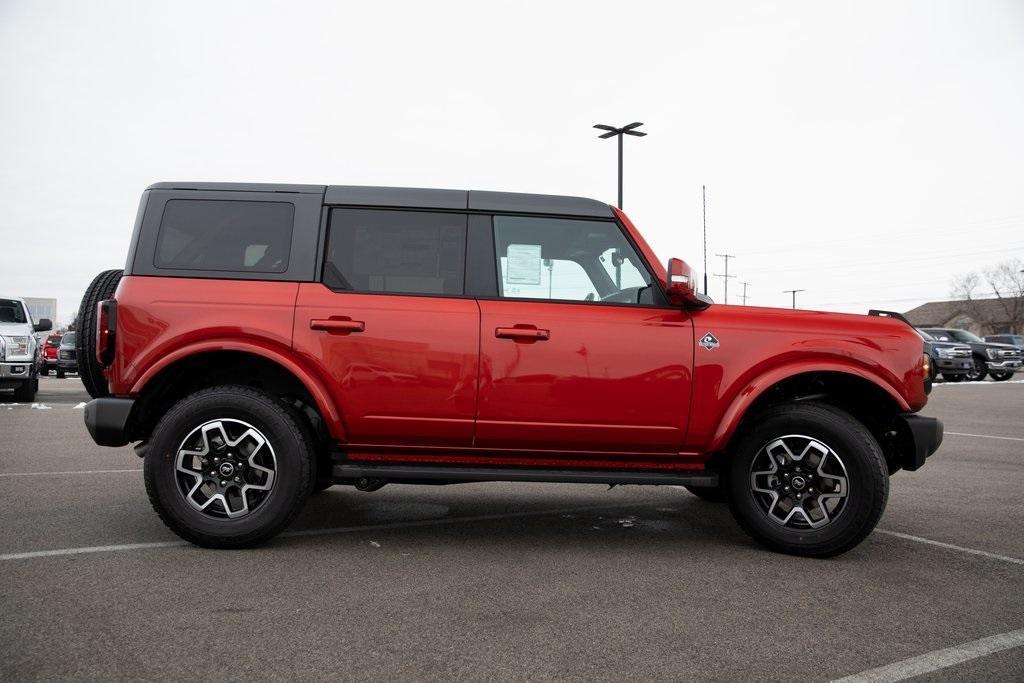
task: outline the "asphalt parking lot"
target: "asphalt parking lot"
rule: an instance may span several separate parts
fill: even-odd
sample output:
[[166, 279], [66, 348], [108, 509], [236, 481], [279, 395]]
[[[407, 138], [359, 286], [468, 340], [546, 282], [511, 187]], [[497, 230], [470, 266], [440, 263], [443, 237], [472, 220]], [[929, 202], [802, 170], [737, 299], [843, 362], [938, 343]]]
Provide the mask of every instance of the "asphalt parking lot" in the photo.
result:
[[82, 424], [81, 404], [88, 398], [77, 379], [45, 378], [32, 406], [0, 402], [0, 679], [104, 678], [525, 679], [835, 679], [902, 662], [903, 672], [927, 671], [981, 639], [1004, 644], [1001, 650], [926, 675], [924, 679], [1008, 680], [1024, 678], [1024, 648], [1006, 646], [1024, 643], [1024, 382], [938, 385], [924, 413], [944, 419], [946, 443], [919, 473], [897, 473], [879, 530], [851, 553], [829, 560], [800, 559], [765, 552], [740, 532], [726, 509], [674, 488], [525, 484], [487, 484], [440, 487], [389, 486], [372, 494], [336, 487], [314, 497], [290, 531], [259, 550], [209, 551], [183, 544], [162, 526], [146, 500], [138, 459], [131, 450], [94, 447]]

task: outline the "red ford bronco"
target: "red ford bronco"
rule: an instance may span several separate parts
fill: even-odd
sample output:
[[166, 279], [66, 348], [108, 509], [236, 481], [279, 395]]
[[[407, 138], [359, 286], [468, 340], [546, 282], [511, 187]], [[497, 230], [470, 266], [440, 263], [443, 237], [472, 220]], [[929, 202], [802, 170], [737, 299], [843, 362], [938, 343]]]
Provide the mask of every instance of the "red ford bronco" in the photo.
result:
[[914, 414], [925, 405], [931, 382], [921, 337], [896, 314], [867, 316], [716, 305], [696, 291], [691, 268], [676, 258], [663, 265], [622, 211], [590, 199], [493, 192], [343, 186], [159, 183], [144, 191], [124, 269], [100, 273], [85, 293], [77, 341], [82, 379], [91, 395], [84, 420], [95, 442], [110, 447], [136, 442], [153, 508], [174, 532], [200, 546], [249, 547], [283, 530], [311, 493], [339, 483], [370, 492], [390, 483], [451, 484], [461, 482], [508, 481], [681, 485], [706, 500], [727, 501], [742, 529], [771, 549], [808, 556], [836, 555], [855, 546], [873, 530], [885, 507], [891, 473], [918, 469], [942, 442], [941, 422]]

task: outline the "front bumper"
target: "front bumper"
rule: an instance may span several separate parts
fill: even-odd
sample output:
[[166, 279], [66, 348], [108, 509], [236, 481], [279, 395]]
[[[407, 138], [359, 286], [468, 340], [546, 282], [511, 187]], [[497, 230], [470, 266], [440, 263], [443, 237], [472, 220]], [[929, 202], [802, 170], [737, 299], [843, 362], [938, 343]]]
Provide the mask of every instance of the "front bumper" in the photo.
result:
[[114, 447], [126, 445], [129, 441], [128, 434], [128, 425], [135, 403], [134, 399], [107, 397], [94, 399], [86, 404], [84, 411], [84, 420], [88, 431], [97, 445]]
[[77, 372], [78, 367], [77, 360], [73, 359], [59, 359], [57, 367], [63, 370], [73, 372]]
[[948, 374], [965, 374], [973, 369], [973, 362], [971, 358], [933, 358], [932, 360], [938, 372]]
[[987, 366], [990, 371], [1017, 371], [1021, 370], [1024, 363], [1019, 359], [1014, 360], [994, 361], [988, 361]]
[[18, 362], [0, 362], [0, 378], [5, 379], [27, 379], [35, 376], [35, 361], [30, 361]]
[[923, 465], [928, 457], [937, 451], [943, 440], [943, 424], [939, 419], [913, 414], [903, 414], [898, 417], [895, 424], [899, 448], [899, 464], [901, 468], [910, 471], [915, 471]]

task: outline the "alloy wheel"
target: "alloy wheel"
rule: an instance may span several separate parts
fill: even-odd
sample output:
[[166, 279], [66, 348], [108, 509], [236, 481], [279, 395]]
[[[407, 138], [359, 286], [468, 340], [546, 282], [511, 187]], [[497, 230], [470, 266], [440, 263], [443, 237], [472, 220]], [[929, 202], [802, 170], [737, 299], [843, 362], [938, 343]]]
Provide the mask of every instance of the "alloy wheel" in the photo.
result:
[[251, 424], [233, 418], [222, 418], [207, 422], [193, 429], [178, 446], [175, 465], [175, 475], [179, 491], [191, 507], [210, 517], [236, 519], [248, 515], [265, 503], [273, 490], [277, 472], [277, 460], [272, 446], [264, 434]]
[[750, 469], [750, 484], [751, 490], [763, 513], [776, 524], [795, 529], [818, 529], [831, 523], [844, 512], [849, 495], [849, 480], [844, 463], [835, 451], [818, 439], [802, 435], [788, 435], [774, 439], [763, 446], [754, 457]]

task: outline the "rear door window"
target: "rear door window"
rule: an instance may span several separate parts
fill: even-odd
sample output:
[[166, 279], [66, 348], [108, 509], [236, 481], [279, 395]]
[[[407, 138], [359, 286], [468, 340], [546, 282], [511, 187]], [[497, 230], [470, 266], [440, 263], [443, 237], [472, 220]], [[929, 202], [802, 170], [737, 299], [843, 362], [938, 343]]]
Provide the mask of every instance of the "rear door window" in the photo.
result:
[[287, 202], [236, 201], [222, 200], [171, 200], [166, 203], [159, 230], [154, 263], [157, 268], [185, 270], [267, 273], [281, 273], [287, 270], [294, 222], [294, 205]]
[[336, 209], [332, 211], [323, 279], [332, 290], [374, 293], [441, 295], [463, 295], [464, 287], [467, 215], [412, 211]]

